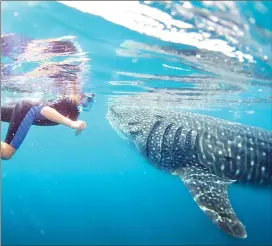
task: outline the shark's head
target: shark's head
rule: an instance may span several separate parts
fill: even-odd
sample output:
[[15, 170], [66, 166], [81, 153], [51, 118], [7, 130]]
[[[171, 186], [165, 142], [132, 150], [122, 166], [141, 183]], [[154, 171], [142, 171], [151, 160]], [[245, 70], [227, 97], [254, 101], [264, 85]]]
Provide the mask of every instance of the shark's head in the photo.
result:
[[155, 120], [153, 112], [149, 109], [135, 106], [124, 106], [114, 105], [109, 107], [107, 115], [107, 118], [112, 126], [120, 136], [124, 138], [133, 142], [140, 151], [144, 151], [146, 140], [150, 131]]

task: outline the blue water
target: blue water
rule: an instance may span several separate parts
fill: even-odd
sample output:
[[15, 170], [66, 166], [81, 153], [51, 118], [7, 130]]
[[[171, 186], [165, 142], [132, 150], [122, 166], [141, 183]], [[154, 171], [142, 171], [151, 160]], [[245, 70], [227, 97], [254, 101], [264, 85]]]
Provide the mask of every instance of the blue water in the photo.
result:
[[[87, 55], [90, 69], [83, 87], [96, 93], [96, 101], [90, 113], [83, 112], [79, 117], [87, 122], [87, 127], [81, 135], [75, 137], [73, 131], [63, 126], [51, 127], [32, 127], [22, 146], [10, 161], [2, 162], [2, 245], [186, 245], [190, 244], [205, 245], [272, 245], [272, 209], [271, 188], [262, 189], [233, 184], [229, 188], [229, 197], [236, 213], [246, 227], [248, 238], [243, 240], [230, 237], [218, 229], [198, 207], [179, 178], [155, 169], [145, 160], [124, 140], [119, 137], [111, 127], [106, 119], [106, 113], [110, 102], [115, 101], [122, 103], [133, 101], [139, 104], [174, 107], [195, 111], [237, 122], [272, 130], [271, 87], [271, 53], [267, 53], [272, 27], [267, 17], [272, 13], [271, 3], [264, 3], [267, 12], [255, 11], [253, 3], [236, 3], [241, 16], [252, 16], [257, 24], [266, 30], [265, 39], [260, 33], [252, 36], [250, 42], [238, 46], [242, 51], [247, 46], [262, 47], [264, 54], [258, 51], [251, 53], [258, 63], [251, 69], [243, 68], [251, 77], [237, 77], [229, 62], [216, 68], [216, 62], [208, 54], [204, 61], [194, 62], [195, 67], [200, 67], [208, 60], [214, 65], [203, 71], [188, 66], [194, 61], [156, 50], [150, 51], [151, 47], [163, 46], [173, 49], [189, 48], [186, 44], [173, 43], [134, 31], [105, 19], [100, 16], [82, 12], [57, 2], [32, 3], [22, 2], [3, 2], [1, 10], [1, 25], [2, 33], [14, 33], [35, 39], [45, 39], [66, 36], [76, 36], [76, 41]], [[223, 77], [212, 78], [195, 83], [190, 76], [209, 75], [216, 72]], [[19, 95], [10, 96], [1, 88], [1, 103], [8, 99], [15, 100]], [[2, 140], [7, 131], [8, 125], [2, 122], [1, 126]], [[125, 57], [116, 51], [120, 49], [132, 52]], [[204, 93], [199, 96], [189, 95], [198, 89]], [[167, 8], [154, 4], [154, 8], [161, 8], [166, 12], [172, 12]], [[134, 42], [134, 47], [123, 45], [127, 40]], [[184, 94], [178, 96], [177, 89], [183, 89]], [[141, 48], [139, 44], [146, 44], [149, 49]], [[36, 95], [32, 90], [28, 97]], [[215, 93], [206, 94], [215, 88]], [[172, 69], [168, 66], [184, 69]], [[167, 90], [173, 93], [167, 94]]]

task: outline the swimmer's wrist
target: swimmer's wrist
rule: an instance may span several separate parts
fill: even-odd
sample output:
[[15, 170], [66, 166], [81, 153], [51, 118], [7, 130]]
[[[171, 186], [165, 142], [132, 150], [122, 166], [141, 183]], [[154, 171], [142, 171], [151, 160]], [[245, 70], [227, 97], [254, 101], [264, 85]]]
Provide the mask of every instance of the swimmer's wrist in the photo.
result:
[[72, 122], [73, 124], [72, 120], [69, 120], [69, 124], [68, 127], [71, 128], [72, 128]]
[[70, 128], [72, 128], [72, 125], [73, 121], [68, 118], [67, 117], [64, 123], [64, 125], [65, 125]]

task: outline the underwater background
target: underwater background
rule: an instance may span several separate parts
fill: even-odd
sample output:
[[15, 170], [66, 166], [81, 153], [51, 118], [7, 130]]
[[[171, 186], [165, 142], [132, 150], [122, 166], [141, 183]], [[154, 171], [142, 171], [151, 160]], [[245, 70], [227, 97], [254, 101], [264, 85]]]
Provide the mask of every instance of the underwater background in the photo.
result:
[[[235, 239], [225, 234], [215, 226], [199, 208], [179, 178], [154, 168], [136, 151], [112, 129], [106, 118], [108, 106], [112, 103], [179, 109], [218, 117], [223, 119], [272, 130], [272, 111], [271, 107], [272, 69], [271, 43], [272, 39], [272, 2], [191, 2], [115, 1], [111, 2], [79, 1], [56, 2], [44, 1], [1, 1], [1, 105], [29, 98], [42, 101], [54, 98], [62, 93], [69, 93], [75, 88], [96, 93], [96, 100], [90, 112], [82, 112], [79, 118], [86, 121], [88, 127], [77, 137], [71, 129], [63, 126], [47, 127], [32, 126], [23, 144], [11, 160], [2, 162], [2, 245], [208, 245], [272, 245], [272, 189], [231, 184], [228, 190], [231, 203], [237, 215], [246, 227], [248, 235], [247, 239]], [[61, 41], [66, 48], [56, 51], [47, 47]], [[5, 139], [8, 123], [1, 123], [1, 140]], [[3, 45], [2, 35], [13, 41]]]

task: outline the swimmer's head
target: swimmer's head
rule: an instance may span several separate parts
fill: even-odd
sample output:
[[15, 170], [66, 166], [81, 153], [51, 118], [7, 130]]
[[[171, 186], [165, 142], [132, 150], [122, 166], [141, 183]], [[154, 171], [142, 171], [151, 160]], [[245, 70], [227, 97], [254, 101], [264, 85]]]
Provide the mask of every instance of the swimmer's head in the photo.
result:
[[94, 101], [95, 94], [93, 93], [80, 93], [78, 97], [79, 103], [79, 107], [80, 111], [89, 111]]

